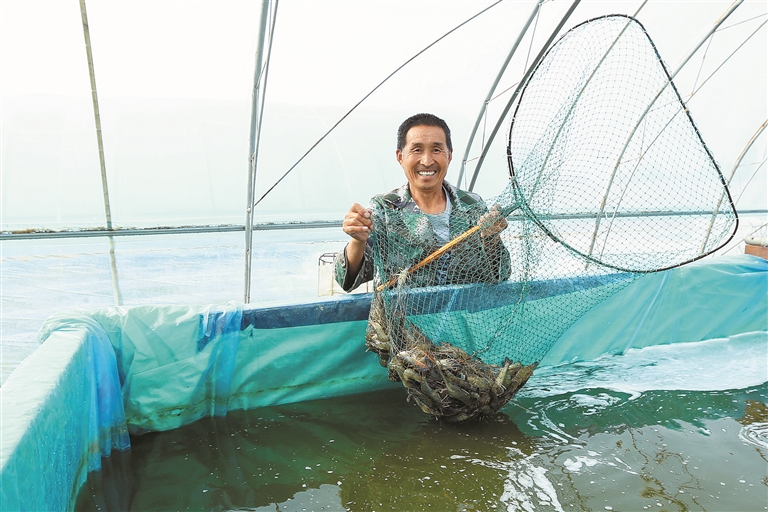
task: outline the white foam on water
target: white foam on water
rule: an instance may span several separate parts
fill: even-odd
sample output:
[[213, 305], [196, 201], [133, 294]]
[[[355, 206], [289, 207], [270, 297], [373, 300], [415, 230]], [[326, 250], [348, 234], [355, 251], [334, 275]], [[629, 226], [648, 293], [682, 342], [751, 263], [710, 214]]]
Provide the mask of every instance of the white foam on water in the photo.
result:
[[542, 410], [537, 420], [542, 426], [546, 428], [548, 435], [553, 438], [558, 440], [564, 444], [568, 444], [572, 441], [577, 441], [577, 439], [567, 433], [550, 419], [547, 415], [545, 410]]
[[564, 467], [568, 470], [572, 472], [577, 472], [581, 470], [582, 466], [592, 467], [600, 462], [598, 460], [591, 457], [577, 456], [573, 459], [569, 458], [564, 461]]
[[575, 394], [571, 396], [571, 401], [585, 410], [581, 414], [587, 415], [591, 415], [599, 413], [602, 410], [621, 401], [621, 398], [610, 395], [606, 393], [600, 393], [599, 395], [593, 396], [581, 394]]
[[502, 471], [506, 471], [507, 475], [504, 484], [504, 491], [499, 499], [510, 512], [523, 510], [527, 512], [531, 512], [541, 507], [561, 512], [565, 512], [559, 502], [554, 486], [546, 477], [547, 469], [535, 465], [533, 461], [536, 455], [526, 456], [516, 448], [508, 447], [509, 457], [507, 461], [490, 461], [478, 459], [469, 459], [472, 463]]
[[[584, 415], [598, 415], [627, 399], [607, 392], [580, 392], [581, 390], [602, 389], [627, 393], [630, 400], [648, 391], [723, 391], [749, 388], [768, 382], [768, 332], [756, 332], [736, 335], [726, 338], [633, 349], [622, 355], [606, 355], [592, 361], [571, 363], [554, 367], [540, 367], [517, 396], [531, 398], [543, 398], [568, 395], [564, 400], [555, 400], [557, 407], [575, 407]], [[472, 460], [472, 462], [497, 469], [501, 475], [506, 473], [504, 491], [501, 500], [508, 510], [562, 509], [553, 485], [547, 477], [547, 469], [535, 465], [535, 454], [527, 457], [521, 452], [509, 448], [508, 461], [488, 461]], [[563, 447], [557, 464], [565, 474], [586, 474], [611, 468], [620, 472], [638, 475], [631, 465], [615, 455], [586, 449], [581, 441], [567, 432], [563, 425], [551, 419], [544, 407], [529, 419], [528, 426], [537, 431], [545, 431], [547, 437]], [[739, 437], [745, 443], [768, 450], [768, 423], [754, 423], [742, 428]]]
[[[538, 398], [576, 392], [580, 390], [600, 388], [626, 393], [635, 398], [645, 391], [661, 390], [717, 391], [743, 389], [768, 382], [768, 330], [703, 341], [651, 346], [639, 349], [631, 349], [622, 355], [606, 355], [594, 360], [537, 369], [529, 381], [519, 394], [520, 397]], [[587, 397], [575, 394], [575, 400], [588, 405], [593, 413], [611, 404], [608, 396]]]
[[768, 423], [760, 422], [747, 425], [741, 428], [739, 435], [740, 440], [746, 444], [756, 446], [768, 450]]

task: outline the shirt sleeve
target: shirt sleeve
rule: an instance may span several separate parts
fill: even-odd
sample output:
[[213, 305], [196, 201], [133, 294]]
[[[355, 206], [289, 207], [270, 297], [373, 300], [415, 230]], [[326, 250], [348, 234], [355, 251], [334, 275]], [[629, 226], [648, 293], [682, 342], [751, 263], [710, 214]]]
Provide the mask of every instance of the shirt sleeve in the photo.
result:
[[342, 252], [336, 256], [334, 269], [336, 282], [347, 292], [351, 291], [364, 283], [373, 279], [373, 253], [372, 240], [369, 238], [366, 244], [362, 264], [360, 269], [357, 274], [352, 274], [349, 270], [348, 261], [346, 255], [346, 245]]

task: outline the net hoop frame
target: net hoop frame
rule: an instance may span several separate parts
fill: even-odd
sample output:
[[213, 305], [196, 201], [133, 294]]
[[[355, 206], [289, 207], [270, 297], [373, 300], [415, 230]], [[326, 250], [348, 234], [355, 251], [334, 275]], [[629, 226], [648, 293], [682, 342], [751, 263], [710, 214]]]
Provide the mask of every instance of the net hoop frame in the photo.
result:
[[[727, 183], [718, 164], [704, 140], [686, 105], [673, 81], [665, 63], [661, 57], [655, 44], [641, 22], [632, 16], [624, 14], [610, 14], [589, 19], [571, 28], [550, 46], [536, 65], [533, 71], [527, 77], [525, 83], [521, 88], [508, 130], [507, 159], [512, 188], [519, 205], [525, 216], [530, 219], [550, 238], [586, 260], [601, 266], [625, 272], [648, 274], [680, 267], [708, 256], [725, 247], [733, 238], [738, 230], [739, 222], [738, 212], [734, 203]], [[522, 187], [518, 181], [512, 157], [512, 136], [518, 111], [521, 105], [528, 86], [547, 57], [560, 43], [574, 31], [587, 24], [606, 18], [627, 18], [627, 25], [633, 23], [637, 24], [648, 41], [667, 79], [667, 85], [670, 86], [715, 170], [723, 188], [723, 195], [727, 198], [735, 219], [734, 225], [729, 236], [719, 245], [712, 249], [687, 260], [658, 268], [650, 269], [633, 269], [607, 263], [593, 256], [578, 250], [553, 233], [535, 213], [526, 200]]]

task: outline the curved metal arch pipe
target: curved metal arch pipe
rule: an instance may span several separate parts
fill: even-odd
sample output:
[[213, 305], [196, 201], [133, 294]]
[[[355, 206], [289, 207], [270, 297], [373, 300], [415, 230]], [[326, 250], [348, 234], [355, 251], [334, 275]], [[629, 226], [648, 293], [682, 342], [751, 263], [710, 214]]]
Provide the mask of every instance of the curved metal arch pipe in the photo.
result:
[[[266, 82], [277, 10], [279, 0], [274, 0], [274, 9], [272, 15], [272, 24], [268, 34], [266, 29], [269, 16], [269, 7], [273, 0], [262, 0], [262, 5], [257, 43], [256, 60], [254, 75], [254, 83], [252, 101], [252, 110], [250, 132], [249, 163], [246, 218], [245, 227], [246, 244], [244, 272], [244, 303], [249, 304], [250, 298], [253, 235], [253, 203], [258, 155], [258, 148], [261, 130], [264, 104], [263, 99], [266, 89]], [[263, 66], [265, 40], [270, 40], [266, 60]]]
[[[730, 185], [732, 179], [746, 154], [756, 141], [757, 141], [768, 125], [768, 118], [758, 129], [746, 145], [737, 158], [726, 181], [726, 185]], [[725, 189], [713, 211], [711, 220], [704, 239], [699, 249], [699, 253], [703, 253], [709, 238], [718, 211], [726, 196]]]
[[483, 102], [468, 140], [462, 160], [460, 172], [457, 181], [457, 185], [460, 184], [464, 176], [466, 165], [471, 147], [480, 124], [492, 97], [513, 56], [514, 55], [533, 21], [540, 11], [541, 7], [545, 0], [538, 0], [535, 6], [512, 46], [495, 79], [488, 93]]
[[541, 60], [551, 44], [579, 4], [581, 0], [573, 0], [571, 5], [535, 58], [524, 75], [501, 114], [489, 137], [488, 142], [482, 151], [474, 170], [468, 189], [472, 191], [476, 182], [479, 171], [486, 157], [492, 141], [496, 136], [510, 109], [528, 79]]

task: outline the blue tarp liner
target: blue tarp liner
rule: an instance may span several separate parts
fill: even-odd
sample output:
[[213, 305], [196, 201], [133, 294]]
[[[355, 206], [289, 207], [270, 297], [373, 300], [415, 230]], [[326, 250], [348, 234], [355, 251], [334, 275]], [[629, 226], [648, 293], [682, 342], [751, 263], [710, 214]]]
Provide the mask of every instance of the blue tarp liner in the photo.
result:
[[[128, 447], [127, 433], [176, 428], [205, 416], [222, 415], [233, 409], [246, 409], [369, 391], [399, 384], [389, 383], [377, 357], [364, 351], [364, 336], [370, 295], [357, 295], [280, 308], [247, 308], [235, 303], [218, 306], [140, 306], [61, 313], [46, 320], [39, 337], [46, 342], [13, 373], [2, 388], [2, 510], [33, 509], [59, 510], [70, 508], [87, 472], [100, 468], [100, 457]], [[768, 261], [749, 256], [717, 258], [641, 278], [582, 317], [563, 335], [541, 364], [552, 365], [653, 345], [706, 340], [747, 332], [768, 331]]]
[[628, 349], [682, 342], [690, 342], [729, 337], [735, 334], [758, 331], [768, 331], [768, 261], [753, 256], [734, 256], [716, 258], [645, 276], [603, 303], [598, 305], [572, 325], [559, 339], [542, 361], [541, 365], [551, 365], [580, 360], [592, 360], [604, 354], [624, 354]]
[[112, 449], [125, 450], [130, 446], [114, 349], [98, 324], [84, 316], [75, 326], [62, 325], [56, 336], [56, 342], [45, 346], [45, 350], [26, 358], [0, 389], [2, 404], [1, 492], [0, 510], [64, 510], [72, 507], [77, 491], [89, 472], [101, 469], [101, 457], [110, 455]]

